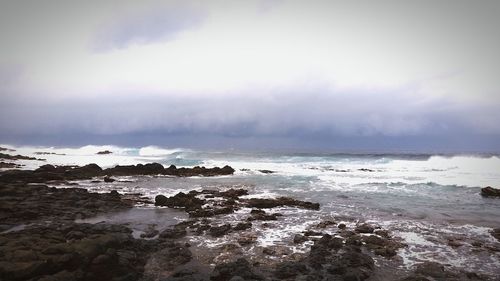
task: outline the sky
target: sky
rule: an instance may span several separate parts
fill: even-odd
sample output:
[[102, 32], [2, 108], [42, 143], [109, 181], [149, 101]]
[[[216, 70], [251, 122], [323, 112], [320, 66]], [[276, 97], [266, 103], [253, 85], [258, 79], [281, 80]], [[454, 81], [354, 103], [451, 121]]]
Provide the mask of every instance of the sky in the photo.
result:
[[458, 0], [422, 1], [297, 1], [289, 0], [209, 1], [47, 1], [0, 0], [0, 143], [16, 143], [70, 145], [101, 143], [136, 145], [191, 146], [224, 148], [257, 147], [310, 149], [437, 150], [500, 151], [500, 1], [464, 1]]

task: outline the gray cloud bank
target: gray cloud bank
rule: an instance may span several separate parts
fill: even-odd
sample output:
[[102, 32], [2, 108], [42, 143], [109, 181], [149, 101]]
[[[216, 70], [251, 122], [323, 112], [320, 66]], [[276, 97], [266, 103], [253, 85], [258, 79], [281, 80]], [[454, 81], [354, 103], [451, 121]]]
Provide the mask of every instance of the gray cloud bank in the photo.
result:
[[46, 101], [41, 97], [24, 100], [14, 98], [3, 102], [0, 106], [0, 139], [35, 143], [39, 139], [67, 139], [68, 143], [75, 142], [76, 136], [88, 136], [88, 142], [96, 141], [103, 142], [111, 141], [128, 144], [153, 142], [162, 145], [174, 144], [178, 146], [236, 146], [271, 148], [289, 147], [308, 148], [330, 148], [388, 150], [406, 149], [427, 150], [499, 151], [500, 128], [493, 120], [500, 120], [500, 115], [495, 105], [470, 106], [440, 99], [419, 99], [417, 93], [401, 94], [400, 90], [375, 95], [370, 90], [338, 93], [326, 88], [319, 87], [314, 89], [275, 90], [264, 95], [253, 95], [249, 92], [232, 96], [208, 95], [183, 96], [127, 94], [121, 98], [83, 99], [65, 99]]

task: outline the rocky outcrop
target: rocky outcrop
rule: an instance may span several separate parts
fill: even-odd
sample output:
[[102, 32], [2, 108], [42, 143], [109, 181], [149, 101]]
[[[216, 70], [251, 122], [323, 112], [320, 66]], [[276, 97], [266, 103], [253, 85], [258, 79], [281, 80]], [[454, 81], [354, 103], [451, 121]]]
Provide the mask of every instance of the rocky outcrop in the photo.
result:
[[14, 225], [36, 221], [44, 220], [53, 221], [71, 221], [77, 218], [87, 218], [102, 213], [126, 209], [133, 207], [134, 201], [129, 201], [123, 200], [121, 195], [116, 192], [106, 193], [90, 193], [86, 189], [76, 188], [67, 188], [61, 189], [50, 187], [43, 185], [5, 184], [0, 184], [0, 229], [8, 229]]
[[493, 188], [489, 186], [486, 187], [481, 189], [481, 195], [487, 197], [500, 197], [500, 189]]
[[315, 210], [319, 210], [320, 206], [319, 203], [315, 203], [293, 199], [288, 197], [279, 197], [281, 198], [271, 199], [253, 198], [245, 200], [247, 206], [253, 208], [271, 208], [284, 206], [295, 207], [299, 208]]
[[[132, 238], [130, 229], [123, 226], [102, 224], [79, 224], [69, 223], [51, 225], [43, 227], [37, 227], [0, 235], [0, 280], [137, 280], [143, 275], [144, 267], [151, 252], [155, 252], [160, 248], [170, 248], [153, 241], [137, 240]], [[179, 261], [183, 255], [179, 253], [173, 253], [167, 258]]]
[[112, 168], [104, 169], [95, 164], [90, 164], [83, 166], [62, 166], [44, 165], [35, 170], [11, 170], [0, 173], [0, 182], [13, 182], [36, 183], [41, 183], [56, 180], [77, 180], [90, 179], [95, 177], [108, 176], [158, 175], [167, 175], [183, 177], [192, 176], [209, 176], [230, 175], [234, 173], [234, 169], [228, 166], [221, 168], [216, 167], [212, 168], [199, 167], [187, 168], [177, 168], [173, 165], [166, 169], [160, 164], [154, 162], [149, 164], [143, 164], [124, 166], [119, 165]]
[[100, 151], [95, 154], [100, 155], [104, 155], [110, 154], [114, 153], [108, 150], [103, 150], [105, 151]]
[[13, 160], [32, 160], [45, 161], [45, 159], [38, 159], [34, 157], [25, 156], [21, 155], [13, 155], [2, 153], [0, 153], [0, 159]]
[[233, 262], [227, 263], [216, 266], [212, 274], [211, 275], [210, 279], [216, 281], [242, 280], [264, 280], [264, 278], [253, 269], [250, 264], [246, 259], [241, 258]]

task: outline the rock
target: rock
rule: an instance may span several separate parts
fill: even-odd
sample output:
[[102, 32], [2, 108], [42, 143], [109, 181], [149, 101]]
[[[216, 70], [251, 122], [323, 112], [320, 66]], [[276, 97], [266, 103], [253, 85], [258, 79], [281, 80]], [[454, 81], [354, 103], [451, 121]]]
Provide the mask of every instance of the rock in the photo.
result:
[[374, 231], [374, 227], [368, 224], [363, 224], [356, 227], [355, 230], [358, 233], [373, 233]]
[[236, 199], [240, 197], [241, 196], [248, 195], [248, 191], [244, 189], [232, 189], [232, 188], [230, 189], [219, 193], [219, 195], [225, 198]]
[[155, 206], [166, 206], [168, 201], [168, 198], [166, 196], [162, 195], [157, 195], [155, 198]]
[[435, 278], [445, 278], [447, 274], [446, 273], [443, 265], [440, 264], [435, 262], [423, 262], [425, 263], [418, 264], [416, 267], [415, 273]]
[[310, 230], [308, 230], [304, 232], [304, 236], [323, 236], [323, 233]]
[[296, 200], [291, 198], [285, 197], [279, 197], [281, 198], [274, 199], [252, 198], [245, 201], [248, 207], [263, 209], [264, 208], [271, 208], [285, 206], [301, 208], [315, 210], [319, 210], [320, 206], [319, 203], [315, 203], [304, 201]]
[[215, 227], [211, 227], [209, 230], [209, 234], [213, 237], [221, 237], [225, 235], [229, 232], [231, 231], [231, 225], [229, 224], [225, 224], [220, 226]]
[[155, 227], [155, 225], [149, 225], [145, 231], [139, 236], [142, 238], [152, 238], [159, 234], [159, 232]]
[[212, 274], [211, 275], [210, 279], [216, 281], [226, 281], [230, 280], [235, 277], [239, 277], [245, 280], [263, 280], [264, 278], [260, 275], [255, 272], [246, 259], [241, 258], [233, 262], [227, 263], [216, 266]]
[[500, 189], [493, 188], [489, 186], [486, 187], [481, 189], [481, 195], [487, 197], [500, 197]]
[[298, 234], [296, 234], [293, 239], [293, 243], [298, 244], [300, 244], [306, 242], [308, 240], [305, 236]]
[[164, 239], [178, 239], [186, 236], [187, 234], [187, 232], [185, 228], [179, 227], [173, 227], [175, 228], [165, 230], [160, 233], [159, 238]]
[[257, 220], [262, 221], [273, 221], [278, 219], [278, 216], [282, 216], [282, 214], [278, 213], [268, 214], [264, 212], [260, 212], [258, 213], [252, 213], [254, 214], [250, 217], [246, 219], [249, 221], [253, 221]]
[[110, 154], [114, 153], [108, 150], [103, 150], [105, 151], [100, 151], [95, 154], [102, 155]]
[[319, 223], [318, 224], [316, 227], [321, 228], [327, 228], [328, 226], [335, 225], [336, 223], [336, 222], [328, 220], [324, 220], [326, 221], [323, 221]]
[[246, 234], [240, 235], [240, 236], [237, 241], [241, 246], [245, 246], [253, 243], [256, 242], [257, 238], [257, 236], [253, 233], [249, 233], [251, 234]]
[[106, 176], [103, 178], [104, 182], [110, 183], [115, 181], [116, 180], [108, 176]]
[[500, 228], [496, 228], [494, 229], [490, 232], [492, 236], [498, 240], [499, 242], [500, 240]]
[[346, 228], [346, 225], [344, 223], [340, 223], [338, 226], [338, 228], [342, 230]]
[[286, 279], [290, 278], [295, 277], [298, 275], [305, 274], [308, 272], [306, 265], [300, 262], [283, 262], [278, 265], [276, 269], [274, 274], [277, 278], [282, 279]]
[[257, 170], [260, 172], [266, 174], [271, 174], [276, 172], [269, 170], [268, 170]]
[[241, 222], [237, 224], [233, 229], [236, 231], [244, 230], [249, 229], [252, 227], [252, 223], [248, 222]]
[[166, 197], [162, 195], [155, 196], [155, 206], [165, 206], [173, 208], [176, 207], [184, 208], [189, 211], [190, 210], [194, 210], [201, 209], [203, 204], [205, 204], [205, 201], [201, 199], [195, 197], [197, 194], [187, 194], [180, 192], [175, 195], [171, 197]]

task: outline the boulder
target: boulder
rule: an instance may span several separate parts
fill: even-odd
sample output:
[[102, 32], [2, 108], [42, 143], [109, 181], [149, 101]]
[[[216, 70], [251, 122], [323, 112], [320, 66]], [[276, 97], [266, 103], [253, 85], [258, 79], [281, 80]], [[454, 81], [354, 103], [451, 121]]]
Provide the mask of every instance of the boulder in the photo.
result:
[[231, 262], [219, 265], [216, 266], [210, 277], [211, 280], [219, 281], [240, 280], [263, 280], [264, 278], [260, 275], [255, 272], [246, 259], [241, 258], [233, 262]]
[[481, 195], [487, 197], [500, 197], [500, 189], [493, 188], [489, 186], [488, 186], [481, 189]]

